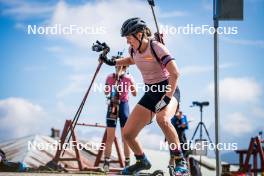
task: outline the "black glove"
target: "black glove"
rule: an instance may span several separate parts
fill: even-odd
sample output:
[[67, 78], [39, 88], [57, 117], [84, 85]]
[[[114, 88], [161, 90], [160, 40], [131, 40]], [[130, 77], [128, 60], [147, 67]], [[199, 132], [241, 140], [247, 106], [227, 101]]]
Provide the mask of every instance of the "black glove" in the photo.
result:
[[155, 106], [155, 112], [157, 113], [164, 109], [170, 102], [171, 101], [171, 97], [170, 99], [169, 97], [165, 95]]
[[116, 65], [116, 61], [112, 59], [108, 59], [106, 55], [102, 55], [102, 53], [99, 58], [99, 59], [105, 63], [106, 64], [110, 66], [115, 66]]

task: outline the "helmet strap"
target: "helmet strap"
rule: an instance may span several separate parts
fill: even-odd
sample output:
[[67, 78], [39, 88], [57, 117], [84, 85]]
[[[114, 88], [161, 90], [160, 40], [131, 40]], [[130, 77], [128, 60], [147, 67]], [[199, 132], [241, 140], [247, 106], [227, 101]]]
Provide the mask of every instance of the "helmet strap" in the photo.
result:
[[145, 35], [143, 31], [140, 41], [135, 34], [132, 34], [132, 35], [139, 43], [139, 45], [137, 49], [139, 52], [142, 45], [142, 42], [144, 38], [144, 34]]

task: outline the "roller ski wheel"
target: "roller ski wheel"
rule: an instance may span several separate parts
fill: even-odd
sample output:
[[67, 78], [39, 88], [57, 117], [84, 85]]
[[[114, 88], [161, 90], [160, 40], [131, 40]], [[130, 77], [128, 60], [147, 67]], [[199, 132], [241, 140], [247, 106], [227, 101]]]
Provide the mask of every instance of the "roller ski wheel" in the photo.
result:
[[[155, 170], [154, 172], [150, 173], [140, 171], [136, 173], [132, 174], [127, 174], [127, 176], [164, 176], [164, 172], [161, 170]], [[119, 174], [122, 175], [126, 175], [124, 174]]]

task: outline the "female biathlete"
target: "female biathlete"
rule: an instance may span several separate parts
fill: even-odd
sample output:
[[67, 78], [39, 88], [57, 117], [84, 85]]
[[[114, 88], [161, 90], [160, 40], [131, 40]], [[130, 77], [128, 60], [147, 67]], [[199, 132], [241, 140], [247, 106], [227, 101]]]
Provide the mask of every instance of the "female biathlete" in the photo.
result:
[[[147, 158], [137, 138], [136, 138], [141, 130], [148, 124], [155, 115], [158, 124], [163, 132], [171, 147], [171, 153], [176, 157], [175, 175], [185, 175], [189, 173], [187, 165], [182, 153], [179, 140], [176, 132], [170, 121], [170, 119], [173, 115], [177, 106], [178, 100], [177, 101], [178, 96], [177, 81], [179, 77], [179, 71], [176, 63], [165, 46], [158, 42], [150, 39], [151, 33], [145, 22], [139, 18], [130, 18], [123, 23], [121, 30], [121, 36], [126, 38], [127, 42], [130, 46], [129, 53], [130, 51], [130, 56], [116, 60], [107, 59], [109, 58], [102, 56], [99, 58], [108, 65], [112, 66], [131, 65], [136, 64], [142, 75], [145, 84], [146, 92], [132, 111], [124, 128], [124, 138], [134, 153], [136, 159], [136, 163], [123, 169], [122, 174], [127, 175], [136, 173], [142, 170], [146, 170], [151, 168], [151, 164]], [[153, 49], [156, 52], [154, 57]]]
[[[106, 81], [105, 85], [108, 86], [105, 90], [105, 95], [107, 95], [113, 93], [118, 94], [118, 96], [116, 95], [120, 102], [119, 103], [119, 109], [117, 113], [117, 117], [111, 117], [111, 112], [107, 111], [106, 119], [107, 129], [107, 136], [105, 144], [105, 148], [104, 152], [105, 158], [103, 168], [105, 172], [109, 172], [110, 162], [110, 158], [112, 149], [112, 145], [114, 141], [115, 137], [115, 133], [117, 124], [117, 120], [119, 119], [121, 129], [122, 139], [123, 137], [123, 129], [128, 118], [129, 114], [129, 102], [128, 104], [129, 96], [129, 91], [131, 91], [132, 95], [136, 97], [136, 91], [134, 83], [133, 78], [131, 75], [125, 74], [126, 72], [127, 67], [125, 66], [116, 66], [116, 73], [115, 73], [108, 75]], [[123, 140], [124, 147], [125, 165], [125, 166], [129, 166], [130, 164], [130, 152], [128, 144]], [[114, 87], [116, 83], [118, 88], [114, 88]], [[119, 76], [119, 80], [117, 80], [118, 78]]]

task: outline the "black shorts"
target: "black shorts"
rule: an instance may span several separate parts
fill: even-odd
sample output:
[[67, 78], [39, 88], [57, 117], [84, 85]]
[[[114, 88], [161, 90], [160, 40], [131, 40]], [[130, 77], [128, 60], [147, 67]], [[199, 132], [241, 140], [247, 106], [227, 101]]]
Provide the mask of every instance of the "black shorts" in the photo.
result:
[[[165, 96], [166, 91], [166, 87], [168, 84], [168, 80], [166, 80], [161, 82], [153, 84], [145, 84], [145, 88], [147, 89], [145, 93], [138, 103], [139, 104], [155, 113], [155, 106], [161, 99], [164, 94]], [[178, 87], [177, 87], [173, 96], [175, 97], [178, 102], [180, 102], [180, 91]]]

